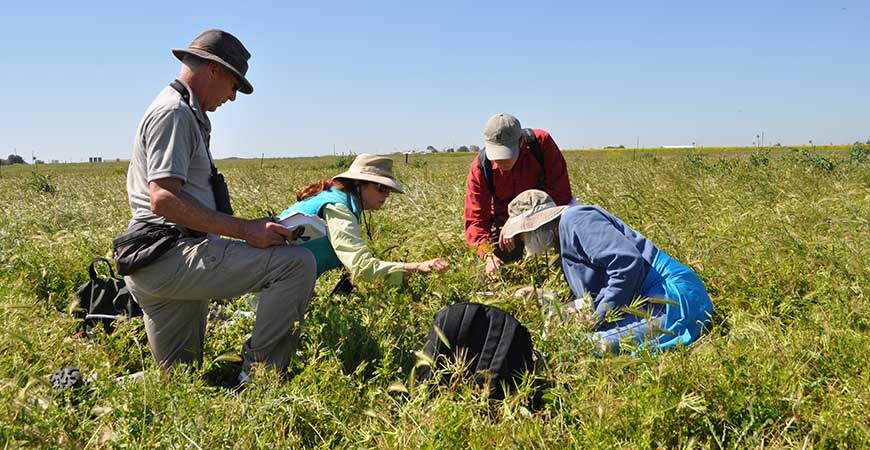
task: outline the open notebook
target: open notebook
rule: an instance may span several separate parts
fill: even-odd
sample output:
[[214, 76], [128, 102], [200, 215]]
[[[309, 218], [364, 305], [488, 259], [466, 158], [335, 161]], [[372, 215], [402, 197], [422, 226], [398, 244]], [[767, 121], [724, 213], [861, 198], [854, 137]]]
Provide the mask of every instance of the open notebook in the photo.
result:
[[287, 240], [291, 244], [298, 245], [308, 241], [322, 237], [327, 235], [327, 228], [326, 221], [317, 216], [306, 214], [300, 211], [295, 211], [279, 217], [278, 222], [282, 225], [291, 230], [292, 238]]

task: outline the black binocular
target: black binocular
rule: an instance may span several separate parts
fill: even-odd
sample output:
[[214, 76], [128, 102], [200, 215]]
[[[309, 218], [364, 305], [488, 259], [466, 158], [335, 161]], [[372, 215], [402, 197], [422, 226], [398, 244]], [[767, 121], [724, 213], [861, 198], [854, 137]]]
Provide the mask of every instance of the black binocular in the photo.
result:
[[210, 180], [214, 196], [216, 207], [217, 210], [228, 215], [233, 215], [233, 210], [231, 204], [229, 191], [223, 175], [214, 170], [213, 171]]

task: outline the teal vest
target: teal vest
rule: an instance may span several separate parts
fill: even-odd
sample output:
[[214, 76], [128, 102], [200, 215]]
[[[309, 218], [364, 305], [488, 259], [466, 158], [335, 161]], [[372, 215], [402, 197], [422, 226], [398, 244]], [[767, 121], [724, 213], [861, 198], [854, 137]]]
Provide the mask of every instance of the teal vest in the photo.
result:
[[[355, 196], [340, 190], [336, 186], [294, 204], [280, 214], [279, 218], [297, 210], [310, 215], [316, 215], [323, 218], [322, 211], [325, 206], [331, 204], [341, 204], [345, 206], [359, 219], [361, 212], [361, 208]], [[327, 270], [342, 266], [327, 236], [305, 242], [302, 246], [312, 252], [316, 260], [318, 277]]]

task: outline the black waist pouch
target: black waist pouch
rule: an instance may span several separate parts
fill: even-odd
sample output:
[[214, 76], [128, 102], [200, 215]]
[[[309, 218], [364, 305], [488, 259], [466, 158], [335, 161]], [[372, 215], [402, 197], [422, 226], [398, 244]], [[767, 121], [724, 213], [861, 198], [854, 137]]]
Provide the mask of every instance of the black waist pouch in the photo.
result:
[[181, 231], [173, 226], [140, 222], [134, 222], [127, 231], [116, 237], [113, 241], [115, 260], [117, 270], [120, 275], [129, 275], [151, 263], [168, 251], [182, 235]]

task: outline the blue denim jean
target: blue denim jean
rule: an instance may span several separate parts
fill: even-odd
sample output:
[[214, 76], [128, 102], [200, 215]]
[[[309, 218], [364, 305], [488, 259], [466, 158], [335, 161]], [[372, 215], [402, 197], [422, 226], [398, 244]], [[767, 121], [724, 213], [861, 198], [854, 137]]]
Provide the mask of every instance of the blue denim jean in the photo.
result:
[[646, 319], [641, 319], [630, 324], [592, 333], [590, 337], [593, 341], [598, 351], [602, 353], [609, 352], [615, 354], [619, 353], [621, 342], [625, 339], [630, 339], [641, 346], [648, 341], [655, 346], [655, 340], [663, 328], [666, 316], [662, 314]]
[[[616, 322], [599, 324], [597, 331], [590, 334], [590, 338], [595, 340], [598, 349], [616, 353], [620, 351], [619, 343], [623, 339], [629, 337], [635, 342], [643, 344], [648, 340], [654, 350], [663, 350], [689, 344], [697, 339], [705, 327], [709, 324], [713, 309], [711, 300], [701, 280], [694, 271], [675, 260], [663, 251], [658, 250], [639, 294], [644, 297], [667, 299], [671, 303], [666, 305], [656, 304], [649, 305], [649, 319], [628, 314]], [[567, 306], [581, 307], [572, 303]]]

